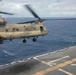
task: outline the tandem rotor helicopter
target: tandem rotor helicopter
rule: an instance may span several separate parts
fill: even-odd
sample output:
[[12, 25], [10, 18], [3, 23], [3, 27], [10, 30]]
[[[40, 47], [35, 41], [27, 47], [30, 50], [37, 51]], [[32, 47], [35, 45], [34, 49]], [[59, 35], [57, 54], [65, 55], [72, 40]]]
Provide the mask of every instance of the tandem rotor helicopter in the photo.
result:
[[[47, 29], [44, 25], [43, 21], [54, 20], [76, 20], [76, 18], [60, 18], [46, 19], [41, 19], [34, 11], [29, 5], [25, 5], [24, 8], [25, 6], [36, 19], [37, 17], [37, 20], [30, 21], [26, 22], [22, 22], [15, 24], [7, 24], [6, 20], [4, 19], [0, 16], [0, 44], [3, 44], [4, 42], [4, 40], [8, 40], [12, 41], [14, 39], [23, 38], [23, 43], [26, 43], [26, 39], [24, 38], [28, 38], [28, 39], [32, 37], [33, 38], [32, 41], [35, 42], [36, 42], [38, 37], [40, 36], [44, 36], [44, 35], [48, 34], [48, 30]], [[5, 12], [0, 11], [0, 14], [13, 15], [13, 14]], [[3, 0], [0, 0], [1, 1]]]
[[[4, 19], [0, 16], [0, 44], [3, 44], [4, 42], [4, 40], [8, 40], [12, 41], [13, 39], [22, 38], [23, 38], [23, 43], [27, 42], [26, 41], [25, 37], [26, 38], [30, 38], [33, 37], [32, 41], [35, 42], [37, 41], [38, 36], [43, 36], [47, 34], [48, 34], [48, 32], [46, 28], [43, 23], [44, 19], [41, 19], [32, 9], [29, 5], [25, 5], [25, 6], [31, 13], [34, 17], [38, 19], [39, 20], [35, 20], [26, 22], [22, 22], [15, 24], [6, 24], [8, 23], [4, 20], [6, 19]], [[13, 15], [13, 14], [5, 12], [0, 11], [0, 14], [2, 14]]]

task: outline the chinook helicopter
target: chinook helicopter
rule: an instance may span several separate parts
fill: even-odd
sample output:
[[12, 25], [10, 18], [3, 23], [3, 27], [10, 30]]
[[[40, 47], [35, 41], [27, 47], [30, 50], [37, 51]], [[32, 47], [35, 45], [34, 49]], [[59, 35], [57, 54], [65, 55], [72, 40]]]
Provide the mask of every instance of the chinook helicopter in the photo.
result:
[[[23, 43], [27, 42], [25, 41], [27, 40], [24, 38], [28, 38], [33, 37], [32, 41], [35, 42], [37, 41], [38, 36], [43, 36], [47, 34], [48, 34], [48, 32], [46, 28], [43, 23], [44, 19], [42, 19], [33, 11], [35, 10], [31, 10], [33, 9], [28, 5], [24, 5], [30, 12], [34, 17], [38, 19], [39, 20], [35, 20], [26, 22], [22, 22], [15, 24], [6, 24], [8, 23], [4, 20], [6, 19], [4, 19], [0, 16], [0, 44], [3, 44], [4, 42], [4, 40], [8, 40], [12, 41], [13, 39], [22, 38], [23, 38]], [[5, 12], [0, 11], [0, 14], [2, 14], [13, 15], [13, 14]]]
[[[14, 39], [23, 38], [23, 43], [26, 43], [26, 39], [24, 38], [28, 38], [28, 39], [32, 37], [33, 38], [32, 41], [35, 42], [36, 42], [38, 37], [40, 36], [44, 36], [44, 35], [48, 34], [48, 31], [44, 25], [43, 21], [54, 20], [76, 20], [76, 18], [59, 18], [45, 19], [41, 19], [29, 5], [24, 5], [24, 8], [25, 6], [36, 19], [37, 17], [37, 20], [30, 21], [26, 22], [22, 22], [14, 24], [7, 24], [7, 21], [0, 16], [0, 44], [3, 44], [4, 42], [4, 40], [8, 40], [12, 41]], [[13, 14], [5, 12], [0, 11], [0, 15], [1, 14], [13, 15]]]

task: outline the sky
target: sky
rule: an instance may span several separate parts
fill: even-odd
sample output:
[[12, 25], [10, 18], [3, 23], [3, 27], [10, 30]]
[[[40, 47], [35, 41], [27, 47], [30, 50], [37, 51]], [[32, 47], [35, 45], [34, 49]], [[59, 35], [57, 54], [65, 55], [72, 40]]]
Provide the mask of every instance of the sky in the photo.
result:
[[[33, 15], [26, 9], [27, 8], [23, 6], [29, 4], [30, 4], [36, 13], [41, 17], [76, 17], [76, 0], [4, 0], [0, 1], [0, 11], [4, 11], [16, 14], [11, 17], [33, 17]], [[4, 15], [1, 16], [8, 17], [10, 16]]]

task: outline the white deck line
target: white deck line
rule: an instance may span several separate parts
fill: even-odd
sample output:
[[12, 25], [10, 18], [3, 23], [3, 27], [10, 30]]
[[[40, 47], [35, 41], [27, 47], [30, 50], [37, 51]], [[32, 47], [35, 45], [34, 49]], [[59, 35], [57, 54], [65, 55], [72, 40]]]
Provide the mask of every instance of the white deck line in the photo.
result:
[[62, 69], [57, 69], [60, 71], [68, 75], [75, 75], [71, 73]]
[[76, 66], [76, 64], [71, 64], [71, 66]]
[[69, 57], [70, 56], [64, 56], [64, 57], [54, 60], [53, 60], [47, 63], [49, 64], [59, 61], [63, 59], [65, 59]]
[[44, 61], [37, 59], [39, 58], [34, 57], [32, 58], [40, 62], [49, 66], [53, 66], [49, 64]]

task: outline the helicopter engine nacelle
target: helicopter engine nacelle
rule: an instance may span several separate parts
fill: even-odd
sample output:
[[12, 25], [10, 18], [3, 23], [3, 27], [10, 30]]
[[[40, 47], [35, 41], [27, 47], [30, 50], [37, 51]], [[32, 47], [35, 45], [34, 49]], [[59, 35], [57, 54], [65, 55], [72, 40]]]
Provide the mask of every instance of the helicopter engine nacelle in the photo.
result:
[[0, 26], [5, 26], [7, 22], [3, 19], [0, 19]]

